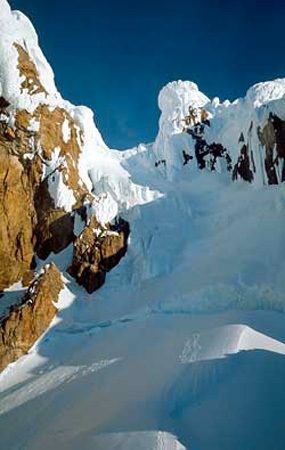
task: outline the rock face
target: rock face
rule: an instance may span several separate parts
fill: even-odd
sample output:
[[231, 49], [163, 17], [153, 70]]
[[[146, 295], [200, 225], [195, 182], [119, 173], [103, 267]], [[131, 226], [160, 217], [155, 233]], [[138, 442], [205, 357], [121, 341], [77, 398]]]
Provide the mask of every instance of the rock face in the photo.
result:
[[[87, 194], [87, 189], [80, 186], [78, 180], [78, 175], [71, 174], [75, 171], [75, 157], [72, 144], [67, 148], [62, 146], [61, 154], [66, 156], [65, 161], [69, 161], [64, 168], [56, 167], [53, 173], [44, 177], [44, 164], [48, 165], [51, 160], [51, 149], [59, 145], [60, 137], [53, 124], [59, 124], [58, 113], [54, 116], [49, 114], [40, 113], [39, 118], [42, 130], [35, 133], [29, 132], [29, 124], [31, 119], [26, 112], [17, 112], [15, 130], [10, 130], [7, 120], [9, 116], [7, 111], [2, 112], [0, 119], [0, 219], [1, 226], [0, 241], [0, 258], [2, 262], [0, 272], [0, 289], [7, 287], [22, 277], [25, 271], [30, 270], [35, 249], [41, 258], [46, 258], [51, 251], [57, 252], [61, 250], [73, 240], [73, 220], [69, 212], [61, 207], [57, 207], [49, 192], [49, 177], [65, 177], [64, 173], [71, 175], [69, 186], [73, 185], [73, 192], [80, 202], [81, 197]], [[51, 135], [47, 136], [45, 129], [51, 130]], [[42, 150], [41, 155], [36, 153], [39, 146]], [[26, 154], [33, 155], [31, 159], [27, 158]], [[73, 170], [68, 170], [69, 165]]]
[[115, 226], [102, 227], [97, 221], [93, 214], [89, 223], [75, 241], [74, 246], [74, 252], [72, 264], [67, 271], [77, 280], [77, 282], [85, 287], [88, 293], [91, 293], [102, 286], [105, 281], [106, 273], [118, 264], [121, 258], [125, 255], [127, 248], [127, 240], [130, 232], [128, 223], [120, 218], [118, 222]]
[[[0, 276], [0, 290], [5, 288], [21, 278], [25, 272], [31, 268], [34, 251], [44, 260], [52, 250], [57, 253], [67, 246], [74, 238], [71, 210], [81, 204], [82, 198], [89, 194], [85, 184], [79, 181], [78, 164], [80, 149], [77, 139], [77, 133], [74, 122], [64, 109], [57, 108], [50, 112], [47, 106], [41, 105], [32, 115], [24, 111], [17, 110], [14, 130], [9, 127], [10, 116], [8, 110], [3, 108], [0, 117], [0, 219], [1, 226], [0, 243], [0, 260], [6, 262], [1, 265]], [[64, 121], [68, 122], [70, 134], [68, 143], [64, 142], [62, 129]], [[57, 201], [50, 195], [54, 190], [57, 194], [61, 187], [64, 198]], [[37, 125], [38, 131], [30, 131], [30, 125], [34, 121]], [[70, 203], [70, 208], [66, 208], [65, 200]]]
[[37, 216], [33, 200], [33, 193], [31, 181], [28, 172], [16, 154], [15, 146], [10, 141], [6, 134], [8, 127], [0, 122], [0, 226], [0, 290], [2, 290], [21, 278], [25, 272], [31, 268], [34, 252], [34, 235], [33, 231], [37, 222]]
[[[75, 240], [74, 227], [74, 215], [76, 210], [81, 208], [84, 202], [92, 201], [91, 184], [88, 175], [88, 168], [84, 162], [94, 150], [104, 154], [106, 147], [93, 121], [93, 114], [87, 108], [74, 106], [62, 99], [55, 86], [53, 73], [39, 47], [36, 33], [28, 19], [19, 12], [12, 12], [6, 0], [0, 0], [0, 197], [0, 292], [21, 279], [24, 286], [28, 285], [35, 276], [35, 254], [44, 260], [51, 252], [58, 253]], [[24, 354], [47, 327], [56, 313], [54, 304], [62, 287], [61, 277], [55, 266], [51, 265], [45, 271], [31, 286], [19, 306], [15, 306], [1, 323], [0, 358], [0, 369]]]
[[[203, 121], [195, 123], [187, 121], [187, 127], [184, 127], [184, 131], [191, 136], [194, 141], [195, 159], [199, 169], [203, 169], [207, 168], [212, 171], [217, 170], [217, 162], [224, 159], [226, 164], [224, 164], [228, 171], [232, 173], [232, 181], [240, 179], [250, 183], [254, 182], [256, 178], [262, 176], [263, 183], [269, 185], [278, 184], [285, 181], [285, 121], [281, 119], [270, 111], [268, 116], [262, 126], [255, 124], [251, 120], [247, 133], [241, 132], [237, 145], [238, 153], [234, 152], [231, 157], [230, 151], [220, 143], [217, 143], [218, 139], [209, 144], [206, 140], [211, 136], [211, 121], [207, 119]], [[191, 154], [187, 154], [183, 149], [184, 165], [194, 158]]]
[[[58, 253], [75, 239], [73, 211], [82, 205], [83, 199], [92, 199], [84, 180], [88, 181], [87, 170], [80, 168], [80, 160], [84, 155], [84, 147], [91, 138], [87, 135], [92, 133], [93, 148], [105, 146], [92, 120], [92, 114], [83, 107], [75, 107], [62, 99], [55, 86], [53, 74], [38, 45], [36, 33], [27, 18], [20, 13], [11, 11], [9, 5], [4, 0], [1, 4], [0, 23], [0, 211], [0, 292], [23, 277], [25, 273], [33, 269], [35, 252], [43, 260], [52, 252]], [[90, 125], [85, 126], [87, 116]]]
[[[102, 163], [105, 157], [110, 159], [110, 153], [95, 125], [92, 112], [84, 107], [76, 107], [63, 99], [55, 86], [53, 72], [41, 51], [35, 31], [27, 18], [19, 12], [12, 12], [6, 0], [0, 1], [0, 195], [0, 292], [20, 280], [26, 286], [34, 275], [36, 255], [45, 260], [51, 252], [58, 253], [75, 241], [73, 266], [69, 269], [75, 278], [91, 292], [103, 284], [107, 272], [118, 263], [125, 252], [129, 228], [121, 219], [115, 228], [107, 224], [118, 214], [118, 195], [113, 190], [106, 192], [105, 176], [95, 170], [96, 158]], [[26, 306], [13, 311], [3, 323], [5, 339], [2, 353], [15, 348], [14, 355], [24, 352], [46, 327], [54, 313], [52, 305], [45, 318], [38, 314], [30, 314], [30, 309]], [[95, 217], [76, 240], [75, 217], [91, 204], [96, 205], [96, 216], [104, 225], [96, 224], [97, 234], [92, 231]], [[24, 340], [21, 336], [25, 334], [25, 345], [9, 341], [6, 330], [15, 329], [15, 339]], [[92, 181], [89, 172], [90, 160], [93, 171]]]
[[[240, 179], [250, 183], [254, 182], [258, 176], [257, 159], [261, 164], [261, 168], [264, 184], [272, 185], [282, 183], [285, 179], [285, 121], [281, 119], [270, 111], [268, 117], [262, 127], [257, 124], [254, 131], [253, 120], [249, 124], [249, 128], [245, 139], [243, 131], [241, 133], [236, 147], [241, 147], [237, 156], [231, 157], [229, 151], [222, 144], [214, 142], [208, 144], [205, 139], [207, 132], [204, 127], [211, 127], [211, 123], [208, 119], [197, 124], [192, 124], [184, 130], [195, 140], [195, 155], [197, 163], [199, 169], [207, 168], [212, 171], [216, 170], [216, 164], [218, 160], [224, 158], [226, 163], [227, 170], [232, 173], [232, 181]], [[257, 138], [254, 147], [252, 143], [252, 136], [255, 132]], [[235, 158], [235, 165], [231, 164]]]
[[[195, 156], [198, 168], [203, 169], [207, 167], [212, 171], [216, 170], [218, 159], [224, 159], [226, 163], [228, 171], [232, 171], [231, 158], [226, 149], [220, 144], [214, 143], [208, 144], [204, 138], [204, 134], [205, 128], [210, 126], [210, 121], [207, 119], [185, 129], [188, 134], [192, 137], [195, 142], [194, 148], [195, 150]], [[184, 150], [184, 165], [187, 164], [186, 160], [191, 158], [191, 155], [187, 155], [188, 159]]]
[[8, 316], [3, 319], [0, 324], [0, 370], [4, 369], [7, 365], [26, 353], [49, 325], [56, 313], [57, 309], [53, 302], [57, 302], [60, 292], [63, 287], [63, 283], [60, 273], [54, 263], [46, 266], [43, 273], [31, 284], [26, 293], [21, 300], [20, 304], [11, 308]]
[[280, 119], [277, 115], [270, 113], [268, 122], [266, 124], [263, 129], [259, 129], [259, 137], [261, 144], [265, 149], [265, 165], [266, 173], [268, 180], [268, 184], [277, 184], [281, 182], [285, 181], [285, 121]]

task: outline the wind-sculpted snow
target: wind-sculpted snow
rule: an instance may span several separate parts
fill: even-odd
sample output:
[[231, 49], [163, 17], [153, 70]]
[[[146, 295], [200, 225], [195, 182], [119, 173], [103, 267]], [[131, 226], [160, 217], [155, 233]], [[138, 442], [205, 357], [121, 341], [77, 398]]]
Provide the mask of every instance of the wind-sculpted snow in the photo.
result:
[[134, 450], [132, 449], [141, 450], [185, 450], [185, 448], [176, 438], [176, 437], [169, 433], [160, 431], [145, 431], [141, 432], [123, 432], [104, 434], [96, 436], [91, 440], [97, 450], [104, 450], [107, 448], [115, 448], [127, 450]]
[[103, 360], [96, 362], [94, 362], [89, 365], [86, 364], [81, 366], [68, 366], [58, 365], [57, 367], [49, 366], [42, 366], [37, 375], [37, 376], [26, 382], [22, 389], [18, 389], [16, 393], [6, 396], [4, 401], [1, 403], [0, 414], [3, 414], [45, 393], [55, 389], [62, 384], [72, 382], [78, 378], [85, 377], [98, 371], [102, 370], [106, 367], [119, 361], [119, 357], [111, 360]]
[[189, 364], [194, 362], [225, 358], [232, 354], [236, 354], [242, 351], [255, 350], [264, 350], [271, 351], [285, 355], [285, 344], [284, 344], [262, 334], [257, 332], [248, 326], [240, 325], [228, 325], [230, 326], [221, 327], [217, 329], [213, 329], [202, 334], [198, 333], [194, 333], [185, 343], [183, 350], [179, 358], [182, 364]]
[[[178, 180], [185, 175], [181, 170], [182, 165], [188, 165], [188, 178], [199, 168], [207, 168], [211, 171], [215, 170], [219, 172], [232, 172], [229, 178], [236, 179], [240, 178], [258, 185], [271, 184], [278, 184], [284, 180], [284, 145], [285, 133], [283, 127], [283, 122], [285, 118], [285, 82], [283, 78], [278, 80], [258, 84], [249, 89], [245, 97], [238, 99], [231, 103], [227, 101], [220, 103], [219, 99], [215, 98], [211, 101], [202, 93], [194, 83], [180, 81], [171, 83], [162, 89], [159, 98], [159, 105], [161, 112], [158, 135], [153, 146], [157, 167], [169, 180]], [[222, 156], [227, 154], [226, 163], [221, 159], [216, 161], [217, 156]], [[268, 128], [273, 121], [270, 138], [268, 134]], [[215, 165], [211, 157], [211, 153], [215, 158]], [[199, 147], [197, 150], [197, 136], [199, 140]], [[198, 155], [202, 156], [203, 165]], [[268, 138], [263, 138], [264, 132]]]

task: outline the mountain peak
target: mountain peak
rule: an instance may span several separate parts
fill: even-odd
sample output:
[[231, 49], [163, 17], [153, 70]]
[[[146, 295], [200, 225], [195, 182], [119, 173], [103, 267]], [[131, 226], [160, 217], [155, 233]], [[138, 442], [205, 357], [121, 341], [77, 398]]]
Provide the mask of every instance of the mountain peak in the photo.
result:
[[8, 0], [0, 0], [0, 20], [3, 19], [11, 14], [11, 10], [10, 6], [7, 1]]
[[203, 106], [210, 101], [208, 97], [203, 94], [199, 89], [196, 83], [189, 81], [185, 81], [179, 80], [177, 81], [170, 82], [164, 86], [161, 90], [159, 94], [158, 100], [158, 104], [163, 116], [172, 119], [175, 114], [181, 115], [185, 115], [188, 113], [189, 107], [197, 108]]
[[280, 78], [270, 81], [262, 82], [254, 85], [247, 91], [246, 98], [253, 103], [254, 107], [258, 107], [269, 102], [273, 100], [277, 100], [285, 97], [285, 78]]

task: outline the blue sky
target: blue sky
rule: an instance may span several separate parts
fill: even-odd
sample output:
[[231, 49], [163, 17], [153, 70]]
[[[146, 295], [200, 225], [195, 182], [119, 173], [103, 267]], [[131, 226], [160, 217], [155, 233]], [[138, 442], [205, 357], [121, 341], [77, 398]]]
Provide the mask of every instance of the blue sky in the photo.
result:
[[42, 49], [54, 69], [57, 85], [63, 96], [76, 104], [88, 105], [94, 110], [97, 124], [107, 144], [114, 148], [127, 148], [142, 142], [153, 141], [157, 131], [159, 112], [157, 105], [157, 96], [161, 87], [169, 81], [180, 79], [195, 81], [203, 92], [210, 97], [218, 96], [223, 100], [227, 98], [231, 100], [244, 94], [248, 87], [256, 82], [285, 76], [285, 41], [284, 34], [285, 2], [274, 0], [269, 1], [245, 0], [236, 1], [226, 0], [165, 0], [146, 0], [139, 2], [127, 0], [118, 1], [114, 0], [9, 0], [13, 9], [19, 9], [29, 16], [37, 29]]

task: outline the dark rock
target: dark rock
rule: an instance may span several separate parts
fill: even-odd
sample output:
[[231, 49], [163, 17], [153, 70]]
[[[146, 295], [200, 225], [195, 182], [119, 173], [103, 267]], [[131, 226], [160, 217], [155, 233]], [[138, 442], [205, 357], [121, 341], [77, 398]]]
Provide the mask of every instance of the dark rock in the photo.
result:
[[195, 141], [195, 155], [197, 163], [199, 169], [204, 169], [207, 167], [212, 171], [216, 171], [216, 163], [218, 158], [222, 158], [226, 160], [227, 168], [228, 172], [232, 170], [232, 161], [227, 149], [223, 147], [220, 143], [216, 143], [214, 142], [210, 144], [204, 139], [204, 132], [206, 123], [200, 123], [192, 127], [187, 129], [186, 131]]
[[10, 103], [2, 96], [0, 96], [0, 110], [5, 109], [10, 106]]
[[106, 229], [99, 224], [93, 215], [89, 223], [84, 229], [74, 242], [74, 247], [73, 260], [71, 265], [68, 269], [69, 274], [76, 279], [79, 284], [84, 286], [89, 294], [98, 289], [104, 284], [106, 276], [106, 272], [108, 272], [119, 263], [120, 259], [125, 255], [127, 248], [127, 241], [130, 231], [128, 223], [120, 218], [115, 224]]
[[189, 162], [190, 161], [193, 159], [193, 156], [186, 153], [184, 149], [182, 152], [183, 160], [183, 165], [187, 165]]
[[248, 153], [248, 149], [246, 145], [243, 145], [243, 146], [240, 151], [240, 155], [237, 162], [234, 167], [232, 177], [233, 181], [238, 179], [239, 175], [243, 180], [248, 182], [252, 182], [254, 178], [253, 172], [251, 171], [250, 164], [250, 159]]

